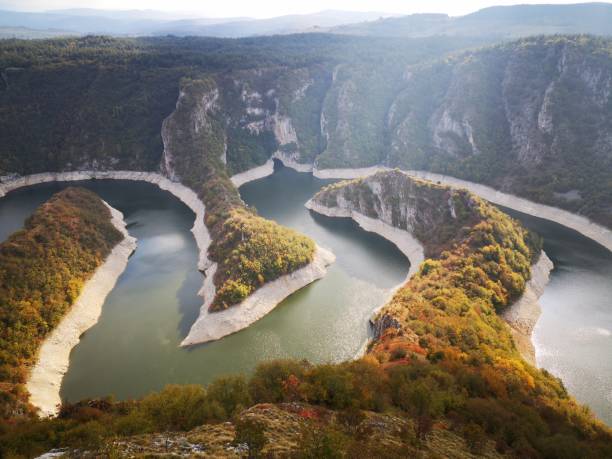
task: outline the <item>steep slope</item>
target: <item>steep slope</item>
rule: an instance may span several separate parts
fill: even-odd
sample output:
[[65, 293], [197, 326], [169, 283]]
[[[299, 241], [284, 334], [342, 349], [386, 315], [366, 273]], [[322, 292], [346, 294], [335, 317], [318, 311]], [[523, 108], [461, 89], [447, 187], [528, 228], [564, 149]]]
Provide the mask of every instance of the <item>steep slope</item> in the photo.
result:
[[487, 184], [534, 200], [562, 207], [588, 216], [608, 226], [612, 225], [612, 139], [609, 134], [612, 128], [612, 48], [610, 42], [586, 37], [540, 37], [491, 48], [409, 70], [405, 89], [398, 95], [389, 112], [389, 156], [386, 164], [407, 169], [427, 169]]
[[257, 216], [255, 211], [246, 207], [228, 177], [223, 162], [225, 151], [225, 141], [223, 125], [219, 117], [219, 89], [212, 79], [185, 79], [181, 81], [180, 92], [175, 111], [163, 122], [162, 133], [164, 148], [162, 168], [165, 175], [184, 184], [196, 192], [205, 204], [206, 210], [205, 223], [209, 230], [212, 241], [207, 253], [215, 265], [207, 267], [207, 276], [214, 276], [215, 293], [204, 299], [210, 311], [220, 311], [239, 303], [264, 284], [308, 265], [315, 257], [316, 247], [313, 241], [303, 235]]

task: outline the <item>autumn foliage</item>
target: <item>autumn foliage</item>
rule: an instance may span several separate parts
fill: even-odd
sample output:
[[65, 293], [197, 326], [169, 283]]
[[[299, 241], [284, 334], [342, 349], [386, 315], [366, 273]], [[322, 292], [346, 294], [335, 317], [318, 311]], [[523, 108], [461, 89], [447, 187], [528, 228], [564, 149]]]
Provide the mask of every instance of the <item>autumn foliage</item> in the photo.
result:
[[68, 188], [56, 194], [33, 213], [26, 221], [24, 228], [12, 235], [0, 245], [0, 380], [2, 384], [0, 418], [14, 416], [15, 400], [26, 398], [23, 386], [28, 373], [28, 369], [34, 362], [41, 342], [59, 322], [78, 296], [85, 282], [105, 259], [116, 244], [122, 239], [122, 234], [111, 224], [109, 208], [94, 193], [80, 188]]

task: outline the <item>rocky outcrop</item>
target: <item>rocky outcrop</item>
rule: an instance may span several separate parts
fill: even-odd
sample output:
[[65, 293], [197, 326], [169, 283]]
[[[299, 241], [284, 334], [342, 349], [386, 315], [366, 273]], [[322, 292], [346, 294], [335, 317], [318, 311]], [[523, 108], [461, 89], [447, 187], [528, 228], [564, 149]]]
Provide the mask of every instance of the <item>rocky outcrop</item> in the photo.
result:
[[[432, 183], [420, 185], [406, 173], [397, 170], [384, 172], [356, 180], [325, 188], [306, 204], [307, 208], [327, 216], [352, 218], [366, 230], [375, 232], [396, 245], [410, 260], [411, 265], [407, 280], [417, 271], [425, 258], [423, 245], [442, 242], [436, 234], [435, 228], [445, 227], [447, 231], [455, 219], [455, 226], [463, 226], [456, 208], [464, 200], [469, 207], [470, 196], [461, 196], [458, 201], [451, 195], [444, 194], [444, 188]], [[531, 277], [520, 298], [503, 312], [502, 316], [510, 326], [518, 349], [526, 360], [535, 365], [535, 356], [531, 338], [531, 333], [540, 315], [539, 299], [548, 281], [553, 264], [542, 250], [537, 262], [531, 267]], [[378, 340], [388, 328], [402, 328], [395, 317], [384, 312], [377, 315], [371, 320], [372, 334]], [[346, 171], [344, 175], [350, 175], [350, 171]]]
[[381, 314], [381, 315], [374, 317], [370, 320], [370, 324], [372, 335], [372, 339], [376, 340], [380, 339], [383, 335], [385, 331], [391, 328], [400, 329], [402, 325], [394, 317], [388, 314]]
[[[336, 206], [332, 207], [328, 207], [312, 199], [305, 204], [305, 207], [317, 213], [331, 217], [338, 217], [351, 218], [361, 227], [366, 231], [375, 233], [383, 237], [393, 243], [408, 259], [410, 263], [410, 268], [406, 280], [410, 278], [417, 270], [419, 265], [424, 259], [424, 250], [422, 244], [409, 232], [393, 226], [380, 219], [371, 218], [363, 214], [357, 209], [353, 209], [351, 205], [346, 201], [340, 200]], [[403, 284], [402, 281], [396, 288]], [[390, 292], [392, 294], [395, 289]]]
[[[283, 300], [294, 292], [323, 277], [327, 271], [327, 266], [334, 262], [335, 256], [329, 251], [320, 247], [317, 247], [313, 261], [306, 266], [289, 274], [267, 283], [257, 290], [241, 303], [223, 311], [210, 313], [207, 302], [202, 306], [200, 315], [192, 327], [186, 338], [182, 341], [181, 345], [186, 346], [213, 341], [246, 328], [270, 312]], [[207, 289], [211, 289], [212, 281], [207, 281], [213, 277], [214, 273], [210, 274], [204, 287], [204, 298], [211, 298]]]
[[113, 224], [124, 236], [123, 240], [115, 246], [102, 265], [98, 267], [93, 275], [85, 284], [78, 298], [56, 328], [47, 337], [40, 348], [37, 362], [31, 370], [26, 388], [30, 394], [30, 403], [36, 407], [41, 415], [46, 417], [56, 415], [61, 402], [60, 395], [61, 382], [68, 369], [70, 355], [71, 351], [78, 343], [82, 334], [97, 323], [102, 311], [102, 307], [106, 298], [127, 266], [128, 258], [136, 248], [136, 239], [130, 236], [127, 231], [121, 212], [107, 205], [110, 210]]
[[[578, 215], [562, 209], [537, 203], [514, 195], [497, 190], [491, 187], [445, 175], [426, 171], [408, 170], [404, 171], [407, 175], [437, 183], [457, 189], [466, 189], [488, 201], [526, 214], [549, 220], [576, 231], [603, 246], [608, 250], [612, 252], [612, 230], [596, 223], [583, 216]], [[369, 168], [349, 169], [314, 169], [313, 173], [316, 177], [328, 179], [334, 178], [343, 179], [352, 179], [364, 177], [377, 172], [391, 170], [385, 166], [374, 166]]]

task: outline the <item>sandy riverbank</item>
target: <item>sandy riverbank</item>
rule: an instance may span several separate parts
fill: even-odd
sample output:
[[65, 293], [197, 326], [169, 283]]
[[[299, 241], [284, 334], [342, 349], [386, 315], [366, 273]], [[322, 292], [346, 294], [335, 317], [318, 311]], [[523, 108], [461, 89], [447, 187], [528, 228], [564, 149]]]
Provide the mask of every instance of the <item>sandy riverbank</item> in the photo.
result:
[[128, 235], [122, 213], [107, 205], [111, 212], [113, 225], [124, 235], [124, 239], [115, 246], [103, 264], [97, 268], [94, 274], [85, 284], [75, 303], [59, 324], [44, 341], [40, 349], [37, 362], [31, 371], [26, 387], [30, 394], [30, 401], [39, 411], [42, 416], [52, 416], [57, 414], [57, 408], [61, 404], [60, 393], [61, 382], [68, 368], [71, 350], [77, 345], [83, 333], [97, 323], [100, 316], [106, 298], [127, 266], [129, 257], [136, 248], [136, 239]]
[[301, 173], [310, 173], [314, 170], [312, 164], [301, 163], [297, 162], [290, 156], [277, 150], [266, 163], [261, 166], [256, 167], [231, 176], [231, 181], [237, 189], [246, 183], [267, 177], [274, 173], [274, 159], [279, 160], [285, 167], [293, 169]]
[[531, 364], [536, 366], [535, 353], [535, 349], [532, 340], [532, 332], [541, 314], [541, 308], [539, 303], [539, 299], [549, 281], [550, 273], [554, 267], [553, 263], [544, 251], [541, 251], [539, 259], [531, 268], [531, 278], [526, 285], [525, 290], [521, 297], [511, 305], [506, 308], [501, 315], [510, 326], [515, 343], [523, 358]]
[[302, 173], [309, 173], [313, 172], [313, 165], [309, 163], [301, 163], [295, 160], [293, 156], [287, 154], [279, 151], [277, 151], [273, 156], [274, 159], [277, 159], [282, 162], [284, 166], [295, 170]]
[[263, 178], [273, 174], [274, 170], [274, 164], [273, 159], [269, 159], [266, 163], [262, 165], [231, 176], [231, 180], [234, 186], [238, 188], [244, 184], [249, 182]]
[[181, 184], [170, 180], [162, 175], [151, 172], [127, 171], [77, 171], [72, 172], [44, 173], [18, 177], [0, 183], [0, 198], [9, 192], [20, 188], [38, 184], [59, 181], [67, 182], [96, 179], [108, 179], [142, 181], [151, 183], [171, 193], [185, 204], [195, 213], [196, 217], [192, 231], [199, 249], [199, 256], [198, 267], [202, 272], [213, 264], [208, 260], [207, 251], [211, 241], [210, 236], [204, 222], [205, 209], [204, 205], [195, 192]]
[[326, 274], [328, 266], [335, 261], [335, 256], [329, 251], [317, 246], [313, 261], [306, 266], [294, 272], [267, 283], [257, 290], [242, 302], [223, 311], [212, 313], [208, 311], [209, 302], [205, 303], [201, 310], [200, 315], [181, 345], [185, 346], [208, 342], [219, 339], [243, 329], [260, 319], [271, 311], [288, 296], [309, 284], [321, 278]]
[[[410, 268], [406, 280], [407, 280], [417, 271], [419, 266], [424, 260], [424, 249], [422, 245], [411, 233], [392, 226], [378, 219], [371, 218], [353, 210], [337, 207], [327, 207], [309, 200], [305, 205], [305, 207], [317, 213], [331, 217], [340, 217], [351, 218], [362, 228], [366, 231], [375, 233], [390, 241], [407, 257], [410, 262]], [[398, 287], [402, 285], [406, 282], [404, 280]]]
[[[238, 316], [244, 312], [245, 318], [233, 317], [234, 325], [228, 325], [227, 316], [222, 313], [208, 313], [208, 307], [215, 297], [216, 289], [213, 281], [217, 266], [206, 255], [211, 242], [211, 237], [204, 223], [205, 205], [192, 190], [157, 173], [130, 171], [78, 171], [78, 172], [44, 173], [14, 178], [0, 183], [0, 198], [9, 192], [22, 187], [56, 181], [74, 181], [94, 179], [110, 179], [144, 181], [154, 184], [174, 195], [189, 207], [197, 215], [192, 229], [199, 251], [198, 269], [205, 274], [203, 285], [198, 294], [204, 298], [204, 303], [200, 310], [200, 315], [181, 344], [187, 346], [212, 340], [207, 336], [217, 336], [217, 339], [244, 328], [257, 320], [271, 310], [287, 296], [324, 275], [326, 270], [321, 271], [321, 264], [326, 266], [332, 263], [335, 258], [331, 253], [321, 248], [310, 265], [282, 278], [264, 285], [242, 303], [231, 308], [232, 316]], [[244, 172], [241, 179], [232, 177], [235, 184], [244, 183], [273, 173], [273, 160], [271, 159], [263, 167]], [[213, 330], [215, 326], [221, 327], [217, 332]], [[200, 340], [201, 335], [205, 337], [204, 341]]]
[[191, 230], [194, 236], [199, 251], [198, 264], [198, 269], [203, 272], [205, 276], [202, 287], [198, 293], [206, 301], [212, 301], [215, 295], [215, 287], [213, 281], [213, 277], [216, 270], [216, 264], [209, 260], [207, 253], [211, 242], [211, 237], [204, 222], [205, 212], [205, 207], [203, 203], [194, 191], [179, 183], [170, 180], [162, 175], [151, 172], [127, 171], [77, 171], [76, 172], [42, 173], [19, 177], [0, 183], [0, 198], [9, 192], [20, 188], [47, 182], [62, 181], [68, 182], [95, 179], [108, 179], [142, 181], [153, 184], [171, 193], [191, 209], [196, 215], [193, 226]]

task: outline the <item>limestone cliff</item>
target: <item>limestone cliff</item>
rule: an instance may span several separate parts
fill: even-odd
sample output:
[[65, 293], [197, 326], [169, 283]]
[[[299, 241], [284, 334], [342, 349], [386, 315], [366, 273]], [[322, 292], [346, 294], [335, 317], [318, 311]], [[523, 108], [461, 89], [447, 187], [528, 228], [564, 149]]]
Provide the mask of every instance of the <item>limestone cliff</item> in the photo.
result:
[[405, 86], [393, 102], [392, 114], [388, 119], [390, 152], [385, 164], [410, 169], [426, 169], [492, 185], [496, 188], [587, 215], [608, 225], [612, 224], [612, 191], [608, 185], [612, 176], [612, 97], [612, 53], [608, 42], [584, 37], [540, 37], [485, 49], [435, 63], [413, 68]]

